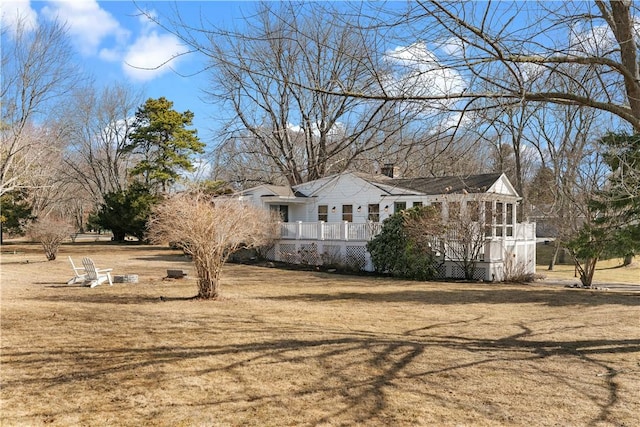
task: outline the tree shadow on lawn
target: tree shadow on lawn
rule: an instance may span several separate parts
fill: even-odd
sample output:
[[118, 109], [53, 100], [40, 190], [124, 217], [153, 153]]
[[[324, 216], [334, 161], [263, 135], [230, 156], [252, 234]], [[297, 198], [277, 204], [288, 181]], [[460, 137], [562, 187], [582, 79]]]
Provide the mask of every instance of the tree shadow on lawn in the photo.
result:
[[[635, 353], [640, 352], [640, 339], [545, 341], [534, 340], [530, 328], [520, 324], [521, 332], [501, 339], [493, 339], [432, 335], [424, 333], [429, 327], [398, 334], [378, 334], [366, 331], [331, 332], [332, 337], [276, 339], [221, 345], [180, 346], [160, 345], [141, 347], [99, 348], [99, 341], [84, 345], [79, 344], [61, 349], [16, 350], [2, 351], [3, 365], [9, 371], [27, 371], [55, 361], [57, 370], [42, 376], [14, 377], [2, 382], [5, 394], [15, 387], [45, 388], [50, 391], [63, 386], [86, 386], [87, 382], [105, 383], [118, 382], [120, 393], [126, 393], [129, 381], [151, 368], [170, 373], [173, 363], [176, 372], [182, 370], [184, 376], [215, 378], [223, 374], [231, 377], [246, 391], [240, 395], [217, 393], [215, 398], [201, 393], [195, 401], [177, 397], [168, 406], [215, 407], [220, 411], [223, 404], [232, 404], [239, 417], [249, 408], [266, 411], [271, 407], [306, 399], [317, 400], [313, 419], [306, 418], [303, 424], [314, 425], [329, 423], [342, 417], [362, 423], [384, 420], [386, 411], [399, 409], [390, 405], [397, 388], [418, 395], [424, 405], [453, 405], [495, 422], [505, 421], [500, 410], [490, 413], [480, 411], [481, 402], [492, 398], [478, 396], [476, 403], [443, 392], [439, 384], [440, 374], [459, 375], [463, 382], [465, 369], [485, 366], [489, 369], [501, 362], [502, 374], [518, 378], [522, 364], [536, 367], [541, 381], [552, 381], [572, 394], [590, 400], [590, 404], [599, 408], [598, 415], [592, 422], [617, 420], [610, 412], [620, 399], [616, 377], [621, 373], [598, 359], [598, 355]], [[603, 393], [583, 394], [593, 384], [593, 377], [576, 378], [573, 372], [553, 371], [536, 363], [546, 358], [558, 356], [577, 359], [603, 374], [597, 388]], [[287, 388], [272, 387], [254, 388], [257, 378], [251, 373], [285, 369], [303, 369], [304, 365], [316, 367], [318, 373], [301, 382], [291, 382]], [[258, 337], [270, 331], [282, 335], [312, 337], [326, 332], [299, 326], [282, 326], [274, 331], [272, 325], [263, 325]], [[449, 352], [474, 353], [476, 360], [460, 362], [453, 356], [448, 365], [424, 363], [443, 350]], [[231, 324], [222, 333], [240, 333]], [[189, 371], [184, 371], [185, 362], [191, 362]]]
[[377, 290], [373, 292], [333, 292], [327, 287], [326, 292], [310, 293], [304, 293], [265, 297], [273, 300], [319, 302], [336, 301], [395, 302], [435, 305], [480, 304], [540, 304], [548, 306], [585, 306], [608, 305], [640, 306], [640, 293], [634, 292], [609, 292], [569, 289], [565, 290], [549, 289], [488, 288], [484, 290], [476, 289], [452, 288], [446, 289], [446, 283], [443, 290], [430, 289], [426, 290], [405, 290], [388, 292]]
[[193, 261], [188, 256], [179, 254], [157, 254], [159, 255], [144, 256], [131, 258], [133, 259], [143, 261], [150, 261], [154, 262], [158, 261], [167, 262], [177, 262], [190, 263]]
[[[385, 291], [379, 285], [367, 292], [366, 287], [360, 292], [331, 292], [331, 286], [324, 287], [316, 293], [304, 292], [281, 295], [260, 295], [257, 290], [255, 297], [277, 301], [297, 301], [317, 303], [340, 301], [350, 301], [380, 303], [406, 303], [432, 305], [487, 304], [538, 304], [552, 307], [613, 305], [632, 306], [640, 306], [640, 292], [609, 292], [579, 289], [548, 289], [525, 287], [521, 289], [514, 287], [501, 288], [491, 287], [484, 289], [447, 286], [443, 284], [443, 289], [413, 289]], [[114, 291], [107, 293], [98, 293], [89, 287], [78, 285], [63, 285], [51, 282], [37, 282], [50, 288], [74, 290], [74, 292], [61, 292], [57, 294], [37, 295], [29, 299], [77, 303], [96, 303], [127, 304], [192, 300], [197, 292], [197, 284], [193, 282], [176, 283], [177, 286], [185, 287], [185, 293], [193, 289], [192, 294], [183, 296], [166, 295], [159, 289], [155, 295], [153, 285], [144, 287], [145, 294], [133, 294], [118, 292], [123, 284], [115, 284], [113, 288], [104, 284], [100, 285]], [[127, 293], [140, 284], [125, 284]], [[226, 289], [233, 289], [233, 284], [223, 285], [222, 299]], [[78, 293], [79, 288], [86, 288], [87, 293]], [[294, 290], [304, 290], [304, 284]], [[217, 303], [212, 300], [211, 304]]]
[[[184, 301], [197, 300], [197, 284], [192, 281], [185, 281], [177, 285], [184, 288], [185, 296], [175, 295], [167, 296], [167, 288], [154, 288], [154, 284], [132, 284], [115, 283], [111, 287], [106, 282], [94, 288], [78, 283], [69, 285], [51, 282], [36, 282], [36, 284], [45, 285], [46, 288], [55, 289], [57, 293], [36, 294], [24, 299], [36, 301], [61, 302], [75, 304], [121, 304], [125, 305], [158, 303], [176, 301]], [[161, 285], [169, 285], [176, 284], [172, 281], [165, 281]]]
[[146, 294], [123, 294], [111, 293], [107, 294], [103, 293], [99, 294], [95, 293], [90, 295], [65, 295], [61, 294], [57, 295], [53, 295], [35, 296], [27, 299], [35, 301], [62, 302], [76, 304], [109, 304], [124, 305], [147, 304], [154, 304], [169, 301], [183, 301], [194, 300], [196, 296], [174, 297], [154, 296]]

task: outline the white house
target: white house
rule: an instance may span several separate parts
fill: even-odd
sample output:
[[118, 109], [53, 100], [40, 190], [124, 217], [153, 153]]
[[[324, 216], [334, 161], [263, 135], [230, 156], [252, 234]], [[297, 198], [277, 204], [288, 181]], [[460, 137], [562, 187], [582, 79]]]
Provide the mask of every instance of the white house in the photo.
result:
[[[502, 280], [516, 268], [522, 273], [535, 273], [535, 223], [517, 223], [517, 210], [520, 197], [504, 174], [486, 174], [457, 177], [415, 178], [393, 178], [393, 168], [386, 168], [386, 174], [373, 175], [351, 172], [342, 173], [291, 187], [284, 186], [262, 185], [238, 193], [240, 199], [278, 211], [282, 219], [280, 238], [266, 256], [271, 260], [318, 265], [330, 263], [339, 263], [369, 271], [374, 270], [365, 244], [380, 231], [382, 222], [394, 213], [418, 205], [438, 207], [446, 220], [450, 212], [460, 212], [474, 206], [478, 233], [484, 233], [484, 244], [475, 263], [474, 278], [482, 280]], [[442, 278], [463, 278], [464, 274], [459, 262], [444, 248], [439, 273]]]

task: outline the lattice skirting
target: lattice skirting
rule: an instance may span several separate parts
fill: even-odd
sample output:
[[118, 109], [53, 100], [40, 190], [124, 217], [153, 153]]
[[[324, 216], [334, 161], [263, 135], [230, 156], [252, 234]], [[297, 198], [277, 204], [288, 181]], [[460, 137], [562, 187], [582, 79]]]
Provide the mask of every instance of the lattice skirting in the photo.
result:
[[369, 255], [364, 244], [339, 245], [334, 242], [327, 244], [312, 242], [297, 242], [295, 243], [278, 243], [274, 246], [273, 250], [269, 250], [266, 254], [267, 259], [296, 264], [321, 265], [329, 266], [344, 267], [360, 270], [373, 271]]
[[[347, 268], [355, 270], [375, 271], [369, 254], [364, 243], [331, 241], [326, 243], [322, 241], [286, 241], [286, 243], [277, 243], [266, 252], [266, 259], [295, 264], [303, 264], [321, 266], [330, 266]], [[476, 264], [473, 276], [473, 280], [498, 281], [503, 280], [504, 270], [502, 262], [485, 262]], [[447, 261], [438, 267], [437, 278], [444, 279], [464, 279], [464, 269], [460, 266], [451, 261]]]

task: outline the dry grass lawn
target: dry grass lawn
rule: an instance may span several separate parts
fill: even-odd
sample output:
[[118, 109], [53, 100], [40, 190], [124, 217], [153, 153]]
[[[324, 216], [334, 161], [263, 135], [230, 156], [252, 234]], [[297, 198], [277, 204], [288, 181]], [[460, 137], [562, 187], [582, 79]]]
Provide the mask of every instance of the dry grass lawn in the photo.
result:
[[[413, 282], [229, 264], [223, 278], [223, 300], [214, 302], [189, 300], [196, 292], [195, 278], [163, 280], [168, 268], [194, 269], [179, 252], [162, 247], [89, 243], [63, 245], [57, 261], [47, 262], [37, 245], [2, 245], [1, 270], [1, 422], [3, 426], [147, 425], [170, 426], [505, 426], [640, 426], [640, 293], [570, 289], [559, 286]], [[115, 274], [139, 274], [139, 283], [89, 288], [64, 284], [71, 275], [67, 254], [79, 262], [82, 255], [90, 255], [99, 267], [113, 267]]]
[[[625, 267], [622, 266], [622, 259], [603, 260], [598, 262], [594, 276], [594, 283], [606, 285], [608, 283], [631, 284], [640, 285], [640, 257], [635, 257], [632, 265]], [[537, 272], [549, 279], [555, 279], [572, 280], [579, 284], [579, 278], [577, 278], [575, 269], [573, 265], [557, 264], [553, 271], [549, 271], [546, 266], [537, 265]]]

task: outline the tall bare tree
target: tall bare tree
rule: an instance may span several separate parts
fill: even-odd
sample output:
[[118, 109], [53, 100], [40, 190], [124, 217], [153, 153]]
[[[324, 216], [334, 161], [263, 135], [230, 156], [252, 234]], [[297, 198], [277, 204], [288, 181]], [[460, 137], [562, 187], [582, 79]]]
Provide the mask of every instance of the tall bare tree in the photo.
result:
[[75, 183], [82, 191], [83, 197], [95, 206], [103, 201], [103, 195], [110, 192], [122, 190], [126, 187], [132, 155], [126, 149], [136, 110], [143, 100], [141, 94], [125, 84], [115, 84], [98, 89], [92, 84], [74, 92], [71, 100], [63, 110], [63, 114], [69, 119], [67, 146], [64, 159], [64, 171], [67, 182]]
[[[539, 103], [584, 106], [613, 115], [636, 130], [640, 129], [640, 91], [639, 56], [635, 26], [638, 16], [638, 6], [632, 0], [545, 2], [466, 2], [432, 0], [409, 3], [409, 9], [399, 12], [395, 7], [369, 18], [368, 26], [389, 34], [392, 28], [398, 28], [396, 42], [406, 46], [418, 40], [428, 40], [441, 69], [458, 71], [466, 80], [466, 84], [445, 92], [408, 93], [390, 94], [383, 84], [368, 87], [366, 91], [356, 91], [343, 87], [341, 91], [300, 82], [303, 86], [325, 93], [341, 93], [345, 96], [385, 101], [406, 100], [429, 102], [459, 101], [453, 108], [466, 112], [494, 105], [500, 109], [509, 104], [517, 105], [523, 101]], [[531, 85], [527, 75], [532, 72], [539, 73], [538, 79], [573, 79], [576, 74], [567, 72], [567, 64], [580, 71], [571, 90]], [[580, 89], [580, 80], [585, 72], [594, 73], [599, 77], [599, 87], [597, 91]], [[361, 9], [346, 18], [362, 25]], [[476, 103], [483, 99], [482, 106]]]
[[[220, 150], [230, 151], [227, 144], [235, 144], [240, 140], [254, 144], [244, 154], [258, 155], [269, 162], [291, 185], [345, 170], [357, 159], [392, 139], [418, 115], [424, 113], [425, 105], [402, 105], [398, 102], [376, 101], [342, 96], [343, 92], [363, 92], [383, 79], [387, 82], [387, 90], [398, 92], [416, 86], [407, 78], [402, 85], [390, 78], [393, 74], [392, 58], [373, 54], [378, 49], [384, 49], [376, 34], [340, 22], [337, 11], [316, 3], [262, 3], [251, 16], [242, 31], [226, 31], [204, 28], [195, 30], [179, 22], [172, 23], [185, 42], [208, 57], [212, 81], [206, 92], [215, 101], [227, 107], [231, 114]], [[325, 88], [324, 92], [312, 89], [317, 87]], [[386, 159], [377, 159], [380, 164]]]
[[34, 188], [43, 185], [43, 175], [51, 171], [47, 161], [52, 151], [58, 148], [59, 138], [62, 134], [51, 123], [51, 114], [65, 97], [81, 75], [75, 64], [65, 27], [56, 22], [39, 22], [35, 28], [26, 25], [26, 21], [18, 21], [15, 26], [2, 28], [2, 79], [0, 92], [2, 117], [1, 128], [2, 134], [0, 164], [0, 195], [17, 189]]

